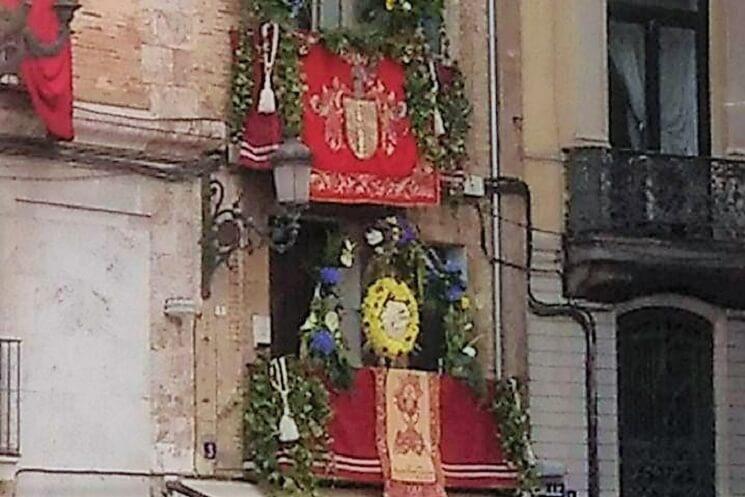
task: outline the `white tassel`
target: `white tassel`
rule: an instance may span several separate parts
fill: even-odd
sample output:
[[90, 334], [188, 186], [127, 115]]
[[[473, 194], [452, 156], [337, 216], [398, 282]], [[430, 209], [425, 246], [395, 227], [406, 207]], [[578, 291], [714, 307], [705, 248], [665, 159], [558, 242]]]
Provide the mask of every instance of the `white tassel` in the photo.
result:
[[273, 387], [279, 392], [282, 401], [283, 409], [283, 413], [280, 419], [278, 427], [279, 433], [279, 441], [283, 443], [292, 443], [298, 441], [300, 437], [298, 427], [291, 413], [288, 399], [290, 391], [285, 357], [272, 360], [270, 364], [270, 376]]
[[276, 112], [276, 97], [274, 92], [269, 82], [269, 78], [267, 76], [266, 80], [268, 84], [265, 84], [264, 88], [261, 90], [260, 95], [258, 107], [258, 112], [265, 114], [272, 114]]
[[[262, 26], [261, 30], [263, 41], [263, 48], [264, 84], [259, 96], [258, 112], [264, 114], [271, 114], [275, 113], [277, 108], [275, 92], [272, 87], [272, 75], [278, 49], [279, 37], [279, 26], [275, 23], [267, 23]], [[271, 33], [271, 41], [269, 38]]]
[[286, 394], [283, 397], [284, 412], [280, 420], [279, 427], [279, 440], [283, 443], [290, 443], [298, 441], [300, 437], [297, 425], [289, 410], [289, 404], [286, 398]]

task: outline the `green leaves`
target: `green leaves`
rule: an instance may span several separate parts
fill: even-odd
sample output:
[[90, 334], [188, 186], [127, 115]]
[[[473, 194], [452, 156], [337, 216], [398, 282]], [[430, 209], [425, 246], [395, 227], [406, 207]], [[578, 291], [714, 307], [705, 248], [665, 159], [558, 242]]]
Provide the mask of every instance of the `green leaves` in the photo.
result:
[[528, 414], [524, 407], [525, 403], [521, 400], [525, 390], [515, 378], [508, 378], [497, 383], [491, 409], [500, 428], [501, 440], [503, 452], [518, 469], [520, 488], [523, 492], [530, 494], [536, 488], [538, 481], [534, 458], [530, 444], [530, 423]]
[[[279, 489], [294, 496], [317, 496], [317, 480], [313, 472], [313, 462], [322, 460], [327, 450], [329, 439], [326, 427], [331, 415], [327, 390], [321, 379], [304, 365], [295, 360], [288, 360], [290, 387], [289, 404], [300, 434], [300, 440], [288, 446], [279, 444], [278, 427], [282, 412], [280, 394], [271, 386], [267, 361], [261, 360], [252, 368], [250, 375], [247, 404], [244, 416], [246, 457], [254, 463], [257, 478], [274, 490]], [[291, 465], [280, 466], [278, 458], [280, 451], [292, 461]]]

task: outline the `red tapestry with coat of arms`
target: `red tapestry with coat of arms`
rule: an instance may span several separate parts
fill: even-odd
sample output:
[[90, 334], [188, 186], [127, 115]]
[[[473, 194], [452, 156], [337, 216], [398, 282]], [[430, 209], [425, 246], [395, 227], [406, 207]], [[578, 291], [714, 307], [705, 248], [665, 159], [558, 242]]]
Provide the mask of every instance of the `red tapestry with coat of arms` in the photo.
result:
[[343, 57], [333, 54], [320, 44], [311, 46], [302, 60], [302, 71], [307, 88], [304, 97], [304, 123], [303, 140], [313, 153], [313, 171], [311, 181], [311, 199], [318, 201], [349, 203], [372, 203], [405, 206], [438, 204], [439, 200], [439, 177], [436, 170], [419, 159], [417, 143], [408, 117], [404, 86], [405, 76], [403, 67], [389, 59], [372, 61], [357, 57]]

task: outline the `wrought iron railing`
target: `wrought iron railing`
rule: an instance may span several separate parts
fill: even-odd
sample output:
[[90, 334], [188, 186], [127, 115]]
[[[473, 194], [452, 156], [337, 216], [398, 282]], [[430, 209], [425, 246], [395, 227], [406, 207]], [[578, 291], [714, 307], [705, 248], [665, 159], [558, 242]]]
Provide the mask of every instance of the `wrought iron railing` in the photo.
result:
[[0, 455], [18, 455], [20, 451], [20, 389], [21, 343], [19, 339], [7, 339], [0, 339]]
[[606, 235], [667, 240], [745, 242], [745, 162], [699, 157], [687, 157], [642, 153], [634, 151], [593, 148], [580, 148], [568, 151], [568, 183], [569, 203], [567, 213], [567, 230], [570, 238], [578, 239], [594, 235]]

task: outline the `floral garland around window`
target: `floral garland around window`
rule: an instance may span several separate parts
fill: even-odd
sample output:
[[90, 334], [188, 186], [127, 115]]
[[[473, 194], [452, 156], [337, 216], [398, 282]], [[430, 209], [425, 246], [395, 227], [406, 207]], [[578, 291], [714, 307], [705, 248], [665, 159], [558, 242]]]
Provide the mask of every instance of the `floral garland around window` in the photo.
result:
[[321, 264], [317, 271], [317, 284], [307, 317], [300, 329], [301, 335], [301, 358], [307, 358], [320, 363], [334, 386], [342, 388], [348, 387], [352, 381], [352, 374], [347, 351], [342, 334], [341, 325], [343, 310], [337, 290], [343, 276], [343, 270], [353, 267], [355, 246], [351, 240], [333, 233], [327, 233], [328, 240], [322, 258]]
[[452, 261], [442, 262], [434, 250], [419, 239], [417, 228], [404, 218], [392, 216], [379, 220], [366, 231], [366, 241], [374, 253], [368, 269], [372, 275], [391, 276], [400, 279], [413, 289], [419, 304], [433, 306], [442, 315], [446, 347], [440, 363], [443, 371], [464, 381], [478, 393], [483, 393], [483, 375], [477, 359], [476, 342], [478, 338], [474, 333], [471, 300], [466, 294], [467, 290], [461, 271]]
[[[327, 380], [335, 387], [349, 386], [351, 369], [346, 357], [346, 347], [339, 327], [343, 312], [337, 291], [344, 269], [353, 266], [355, 243], [338, 233], [329, 234], [317, 268], [318, 284], [307, 319], [301, 329], [301, 360], [289, 360], [288, 406], [297, 427], [298, 440], [293, 443], [280, 443], [281, 420], [284, 413], [282, 396], [272, 384], [266, 361], [261, 361], [252, 369], [245, 419], [247, 456], [254, 464], [254, 471], [259, 480], [276, 490], [295, 495], [317, 495], [318, 481], [313, 470], [314, 464], [323, 461], [329, 441], [327, 425], [330, 418]], [[365, 234], [366, 242], [373, 254], [367, 269], [372, 283], [363, 307], [377, 310], [379, 317], [384, 306], [381, 295], [394, 293], [396, 301], [405, 302], [406, 312], [390, 314], [393, 320], [399, 315], [407, 315], [402, 337], [415, 336], [419, 326], [417, 306], [434, 302], [442, 311], [446, 345], [441, 364], [444, 372], [467, 383], [478, 396], [486, 392], [477, 356], [471, 301], [459, 267], [451, 262], [442, 262], [434, 251], [419, 239], [417, 228], [403, 217], [387, 217], [373, 224]], [[505, 454], [518, 468], [520, 489], [529, 494], [536, 486], [535, 458], [530, 446], [528, 413], [521, 398], [522, 392], [517, 380], [509, 379], [497, 383], [489, 408], [500, 428], [502, 448]], [[385, 353], [407, 353], [403, 346], [397, 349], [388, 341], [371, 338], [373, 348]], [[388, 352], [379, 347], [387, 343]]]
[[[427, 20], [441, 20], [442, 0], [412, 0], [408, 1], [372, 0], [365, 12], [363, 26], [355, 29], [337, 29], [311, 34], [301, 33], [296, 27], [298, 13], [309, 8], [311, 0], [244, 0], [245, 17], [243, 34], [238, 35], [234, 49], [232, 105], [232, 135], [234, 140], [238, 140], [246, 111], [254, 107], [253, 66], [257, 49], [249, 32], [264, 22], [272, 21], [278, 24], [281, 32], [274, 77], [279, 114], [282, 118], [286, 134], [297, 137], [302, 131], [302, 96], [304, 89], [300, 68], [300, 58], [311, 42], [320, 42], [336, 54], [358, 53], [371, 58], [389, 57], [404, 65], [406, 76], [405, 87], [409, 117], [422, 156], [440, 170], [453, 171], [460, 169], [467, 157], [466, 141], [470, 126], [471, 106], [465, 93], [464, 78], [456, 64], [450, 61], [448, 55], [436, 55], [430, 47], [423, 26]], [[444, 31], [440, 30], [441, 43], [446, 49], [448, 44]]]

